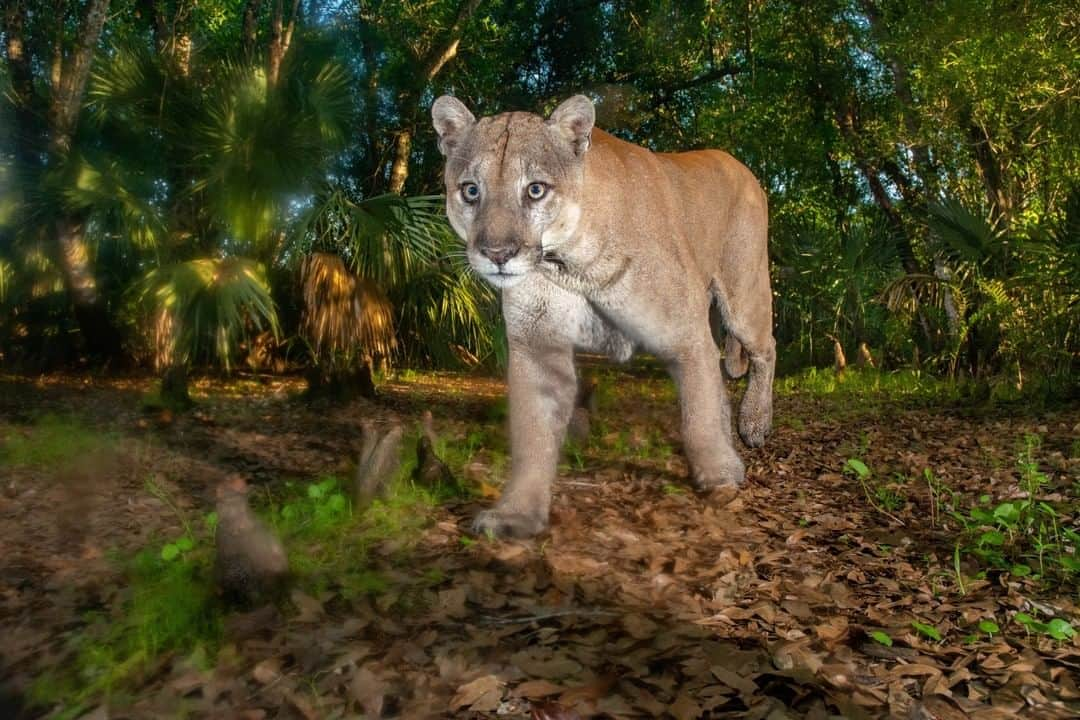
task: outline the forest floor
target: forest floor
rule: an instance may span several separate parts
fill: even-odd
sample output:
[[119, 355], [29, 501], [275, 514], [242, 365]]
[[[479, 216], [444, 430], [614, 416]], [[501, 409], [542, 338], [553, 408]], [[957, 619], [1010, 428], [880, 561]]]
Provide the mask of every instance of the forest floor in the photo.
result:
[[[470, 535], [470, 518], [495, 498], [508, 467], [503, 383], [471, 375], [404, 372], [380, 386], [381, 399], [339, 406], [304, 403], [292, 378], [205, 380], [195, 385], [196, 410], [182, 415], [142, 409], [151, 380], [67, 375], [0, 378], [0, 717], [474, 718], [699, 717], [752, 718], [1063, 718], [1080, 716], [1078, 512], [1080, 487], [1080, 407], [972, 406], [944, 387], [910, 376], [857, 374], [839, 383], [829, 372], [777, 384], [775, 431], [762, 449], [741, 448], [749, 480], [741, 490], [700, 495], [688, 486], [672, 383], [648, 364], [596, 369], [599, 401], [588, 443], [568, 448], [555, 490], [550, 533], [531, 541], [496, 541]], [[213, 485], [228, 472], [246, 477], [259, 508], [285, 539], [296, 579], [289, 598], [261, 608], [227, 609], [211, 591]], [[412, 431], [423, 410], [431, 410], [457, 487], [425, 490], [400, 480], [391, 498], [356, 513], [341, 499], [356, 460], [361, 421], [400, 422]]]

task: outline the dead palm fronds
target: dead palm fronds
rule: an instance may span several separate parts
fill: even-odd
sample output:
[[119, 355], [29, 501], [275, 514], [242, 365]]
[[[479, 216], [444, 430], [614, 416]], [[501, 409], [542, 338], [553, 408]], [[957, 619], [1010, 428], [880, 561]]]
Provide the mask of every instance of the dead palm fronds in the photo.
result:
[[341, 257], [335, 254], [316, 252], [306, 257], [301, 267], [304, 305], [302, 331], [312, 348], [316, 361], [333, 365], [352, 365], [355, 359], [388, 358], [396, 347], [393, 306], [373, 282], [356, 276], [346, 267]]

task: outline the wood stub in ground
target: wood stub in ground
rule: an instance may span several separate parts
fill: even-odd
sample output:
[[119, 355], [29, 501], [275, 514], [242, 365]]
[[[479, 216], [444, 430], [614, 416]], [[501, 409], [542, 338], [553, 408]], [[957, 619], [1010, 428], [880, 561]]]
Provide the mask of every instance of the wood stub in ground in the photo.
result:
[[829, 338], [833, 340], [834, 344], [834, 370], [838, 375], [843, 373], [847, 366], [847, 360], [842, 346], [838, 339], [830, 335]]
[[362, 446], [353, 485], [353, 496], [356, 507], [364, 508], [383, 492], [386, 486], [398, 471], [401, 465], [400, 450], [402, 435], [401, 425], [395, 425], [380, 431], [372, 421], [365, 421], [362, 425]]
[[188, 372], [186, 362], [168, 366], [162, 374], [160, 389], [160, 399], [163, 406], [172, 411], [189, 409], [195, 405], [189, 394], [188, 383]]
[[876, 364], [866, 343], [863, 342], [859, 344], [856, 362], [856, 366], [860, 368], [875, 368]]
[[580, 382], [575, 402], [575, 407], [568, 428], [568, 436], [575, 442], [579, 444], [585, 444], [588, 440], [591, 430], [591, 417], [596, 413], [596, 394], [597, 384], [595, 379], [583, 377]]
[[427, 487], [434, 487], [454, 482], [454, 477], [449, 468], [437, 454], [438, 437], [434, 430], [434, 425], [431, 411], [424, 411], [421, 421], [421, 431], [417, 445], [417, 464], [414, 474], [414, 480]]
[[216, 552], [215, 579], [221, 591], [227, 598], [247, 604], [253, 604], [278, 596], [286, 587], [288, 576], [288, 562], [285, 550], [280, 540], [253, 512], [248, 503], [246, 482], [235, 475], [218, 484], [215, 494], [218, 519], [215, 537]]
[[326, 399], [342, 402], [346, 402], [356, 398], [374, 399], [377, 395], [370, 365], [366, 363], [358, 367], [331, 370], [314, 366], [306, 373], [307, 385], [305, 397], [309, 399]]

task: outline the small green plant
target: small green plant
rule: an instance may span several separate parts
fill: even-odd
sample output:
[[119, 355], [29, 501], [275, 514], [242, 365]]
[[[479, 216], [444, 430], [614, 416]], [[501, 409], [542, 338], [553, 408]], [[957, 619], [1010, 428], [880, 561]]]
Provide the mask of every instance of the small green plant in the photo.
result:
[[566, 444], [566, 455], [569, 460], [568, 467], [579, 473], [585, 471], [587, 465], [583, 449], [577, 443], [572, 440], [568, 440]]
[[887, 647], [892, 647], [893, 643], [893, 640], [890, 635], [880, 630], [875, 630], [870, 633], [870, 637], [876, 642]]
[[920, 634], [927, 638], [936, 642], [941, 642], [943, 639], [939, 630], [935, 626], [917, 621], [912, 621], [911, 626]]
[[686, 494], [686, 490], [682, 487], [671, 483], [665, 483], [662, 487], [662, 492], [666, 495], [682, 495]]
[[1061, 642], [1071, 640], [1077, 632], [1068, 621], [1060, 618], [1054, 618], [1046, 622], [1041, 622], [1025, 612], [1019, 612], [1014, 615], [1014, 621], [1024, 627], [1029, 634], [1045, 635]]
[[929, 402], [939, 402], [943, 397], [952, 398], [958, 395], [958, 386], [917, 370], [902, 370], [894, 372], [886, 372], [871, 368], [864, 369], [849, 367], [839, 376], [831, 369], [812, 368], [776, 380], [775, 388], [778, 395], [834, 396], [858, 398], [861, 409], [873, 408], [886, 402], [899, 400], [911, 404], [923, 404]]
[[923, 478], [927, 486], [930, 509], [930, 515], [931, 527], [937, 527], [940, 520], [941, 506], [943, 497], [946, 492], [951, 492], [930, 468], [924, 468], [923, 473]]
[[843, 471], [858, 481], [867, 501], [874, 509], [898, 523], [903, 524], [892, 512], [901, 508], [907, 503], [906, 498], [897, 483], [884, 483], [876, 482], [870, 469], [861, 459], [854, 457], [845, 461]]
[[990, 495], [980, 495], [976, 504], [965, 512], [954, 510], [949, 514], [965, 529], [966, 539], [961, 543], [964, 553], [993, 568], [1007, 571], [1014, 577], [1056, 578], [1062, 581], [1073, 581], [1080, 573], [1080, 535], [1064, 522], [1060, 511], [1048, 502], [1039, 498], [1050, 481], [1039, 468], [1036, 452], [1042, 442], [1038, 436], [1026, 435], [1018, 462], [1022, 497], [995, 503]]

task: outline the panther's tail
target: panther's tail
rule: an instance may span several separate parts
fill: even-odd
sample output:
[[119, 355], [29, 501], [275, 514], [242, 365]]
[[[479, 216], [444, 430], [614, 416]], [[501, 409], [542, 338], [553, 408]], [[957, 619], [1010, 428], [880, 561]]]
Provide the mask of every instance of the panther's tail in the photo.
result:
[[747, 352], [735, 337], [729, 333], [725, 338], [724, 351], [724, 368], [728, 376], [733, 379], [739, 378], [746, 374], [749, 366], [749, 358]]

